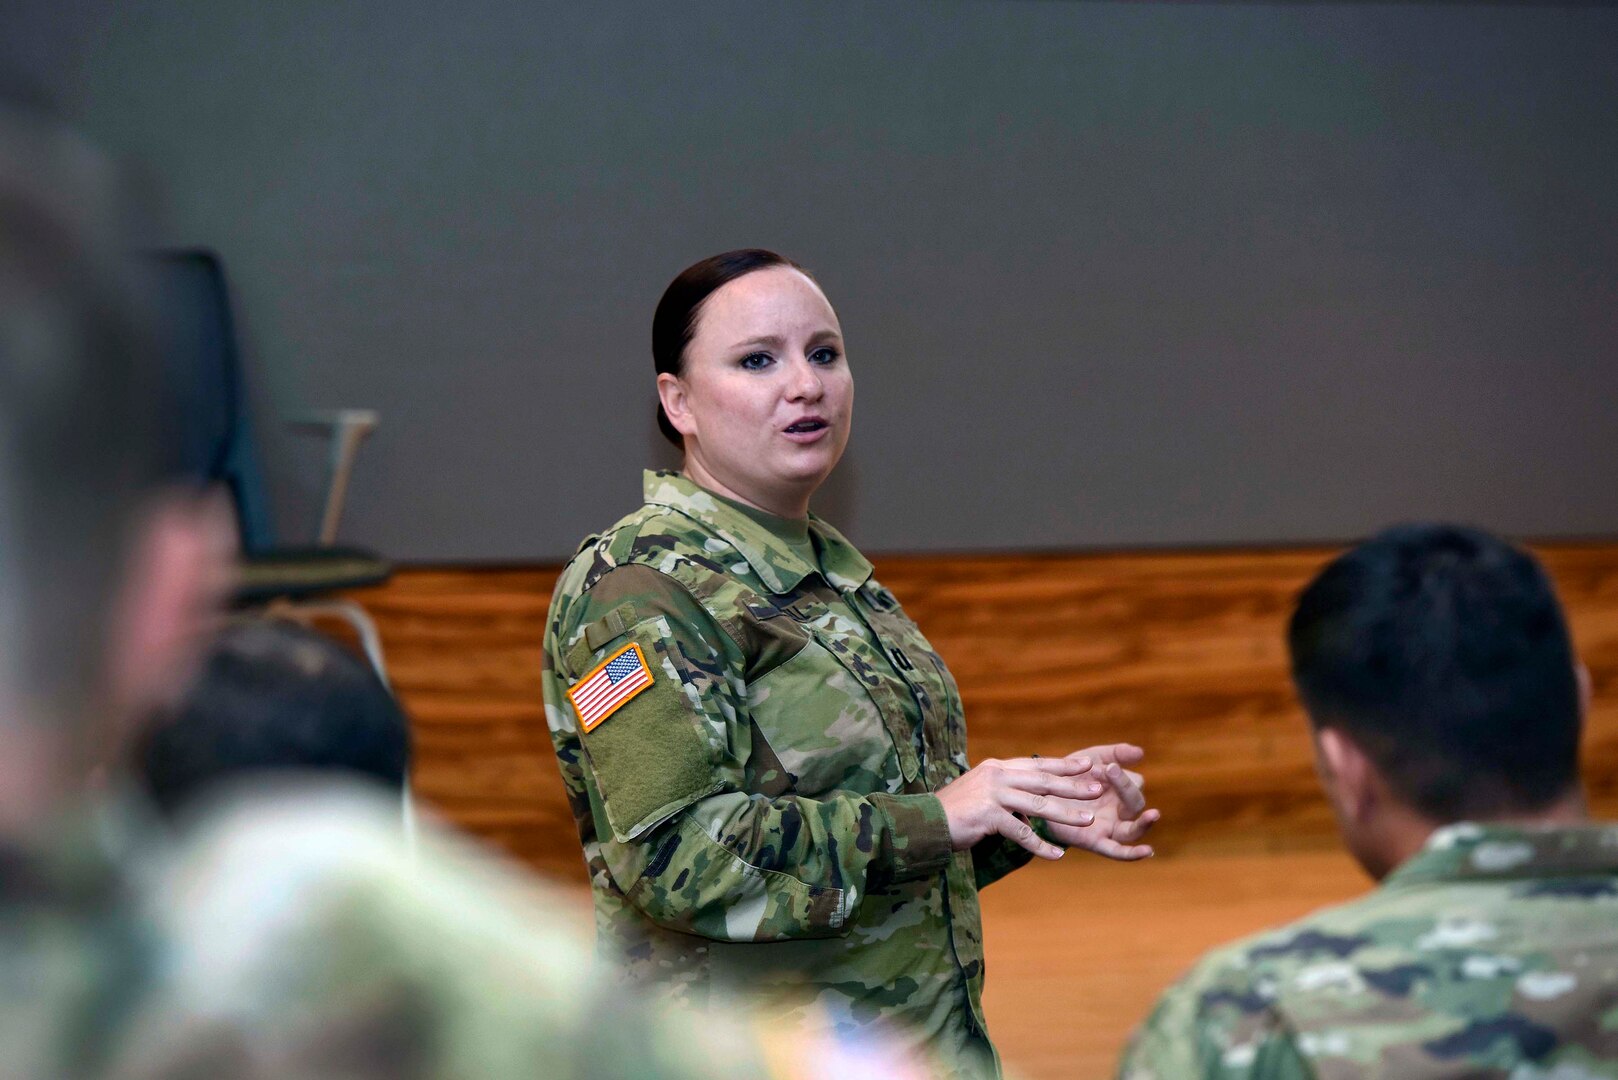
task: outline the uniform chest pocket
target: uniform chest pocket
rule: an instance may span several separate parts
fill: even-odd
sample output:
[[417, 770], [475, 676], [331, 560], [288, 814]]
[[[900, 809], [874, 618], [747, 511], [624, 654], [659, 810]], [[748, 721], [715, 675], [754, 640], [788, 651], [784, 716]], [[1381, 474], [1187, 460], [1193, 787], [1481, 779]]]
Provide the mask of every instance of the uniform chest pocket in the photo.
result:
[[747, 703], [753, 720], [780, 762], [795, 793], [810, 796], [839, 789], [863, 793], [897, 793], [904, 787], [893, 739], [876, 704], [859, 680], [813, 637], [793, 657], [748, 684]]
[[929, 752], [947, 754], [959, 772], [967, 769], [964, 715], [958, 685], [941, 658], [916, 625], [898, 609], [896, 600], [891, 607], [879, 608], [870, 614], [870, 621], [888, 644], [889, 656], [916, 692], [918, 703], [927, 716], [930, 730], [939, 741]]

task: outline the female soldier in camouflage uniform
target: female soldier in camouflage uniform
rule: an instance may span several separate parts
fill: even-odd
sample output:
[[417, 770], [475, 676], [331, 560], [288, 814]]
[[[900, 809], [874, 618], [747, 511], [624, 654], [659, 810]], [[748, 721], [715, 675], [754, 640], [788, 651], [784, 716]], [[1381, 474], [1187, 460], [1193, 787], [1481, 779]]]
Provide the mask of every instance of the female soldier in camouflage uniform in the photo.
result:
[[653, 320], [661, 428], [686, 454], [682, 473], [647, 473], [644, 506], [583, 544], [558, 581], [545, 644], [546, 714], [589, 864], [602, 943], [637, 981], [658, 983], [700, 1006], [715, 987], [731, 987], [790, 1021], [816, 1015], [851, 1030], [880, 1020], [966, 1074], [997, 1072], [980, 1007], [983, 966], [978, 890], [1034, 857], [1057, 858], [1068, 845], [1127, 860], [1151, 854], [1139, 842], [1152, 821], [1134, 776], [1119, 766], [1140, 760], [1136, 747], [1100, 747], [1065, 757], [968, 764], [961, 698], [945, 664], [844, 536], [808, 512], [808, 500], [839, 459], [848, 438], [854, 391], [836, 315], [811, 277], [777, 254], [747, 249], [693, 265], [670, 285]]

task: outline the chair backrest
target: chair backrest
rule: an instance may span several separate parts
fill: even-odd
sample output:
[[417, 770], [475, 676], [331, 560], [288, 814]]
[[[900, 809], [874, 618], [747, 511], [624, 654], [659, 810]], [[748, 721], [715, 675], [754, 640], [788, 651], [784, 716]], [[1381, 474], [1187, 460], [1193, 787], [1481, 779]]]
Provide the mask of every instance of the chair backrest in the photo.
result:
[[160, 250], [147, 253], [165, 319], [167, 370], [178, 415], [187, 471], [203, 481], [226, 484], [232, 496], [244, 551], [251, 553], [273, 548], [276, 541], [266, 485], [253, 434], [226, 279], [219, 258], [207, 249]]

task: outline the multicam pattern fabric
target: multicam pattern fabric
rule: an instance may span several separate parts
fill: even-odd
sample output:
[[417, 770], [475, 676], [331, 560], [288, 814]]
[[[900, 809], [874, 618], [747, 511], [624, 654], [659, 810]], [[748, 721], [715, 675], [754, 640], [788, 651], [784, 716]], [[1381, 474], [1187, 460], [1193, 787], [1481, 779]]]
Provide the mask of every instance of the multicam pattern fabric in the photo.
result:
[[0, 1074], [25, 1080], [212, 1080], [417, 1078], [646, 1077], [683, 1080], [801, 1075], [768, 1067], [777, 1054], [737, 1011], [727, 1022], [694, 1021], [606, 983], [593, 970], [586, 914], [456, 842], [427, 835], [416, 852], [403, 842], [397, 805], [303, 792], [294, 800], [244, 806], [223, 816], [179, 852], [147, 843], [129, 860], [108, 858], [81, 828], [62, 830], [68, 840], [5, 856], [0, 889]]
[[1503, 1080], [1588, 1080], [1618, 1076], [1618, 825], [1528, 829], [1460, 824], [1447, 827], [1367, 897], [1216, 951], [1165, 994], [1124, 1055], [1119, 1074], [1127, 1080], [1188, 1080], [1192, 1078], [1499, 1078]]
[[[782, 535], [674, 473], [647, 473], [644, 506], [584, 545], [558, 581], [545, 642], [546, 714], [590, 870], [601, 942], [632, 981], [661, 985], [682, 1001], [701, 1006], [716, 987], [732, 987], [782, 1021], [804, 1021], [812, 1012], [846, 1031], [882, 1023], [968, 1074], [998, 1069], [982, 1018], [983, 953], [977, 889], [1028, 860], [1022, 850], [997, 839], [969, 852], [953, 853], [937, 789], [968, 768], [959, 690], [938, 655], [847, 539], [812, 516], [807, 531], [819, 564], [811, 566]], [[607, 655], [631, 641], [642, 645], [657, 683], [583, 734], [565, 692]]]
[[0, 1075], [22, 1078], [99, 1077], [107, 1074], [131, 1022], [129, 1017], [150, 983], [144, 924], [126, 901], [123, 879], [98, 851], [88, 814], [57, 819], [27, 843], [13, 837], [0, 851], [0, 1055]]

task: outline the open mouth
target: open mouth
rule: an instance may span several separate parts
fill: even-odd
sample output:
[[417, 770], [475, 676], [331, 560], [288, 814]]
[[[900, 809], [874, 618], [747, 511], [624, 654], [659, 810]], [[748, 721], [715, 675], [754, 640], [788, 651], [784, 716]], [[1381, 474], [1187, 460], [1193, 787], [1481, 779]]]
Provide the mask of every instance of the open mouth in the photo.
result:
[[795, 422], [784, 429], [787, 434], [808, 434], [825, 429], [828, 425], [823, 419], [812, 417]]

